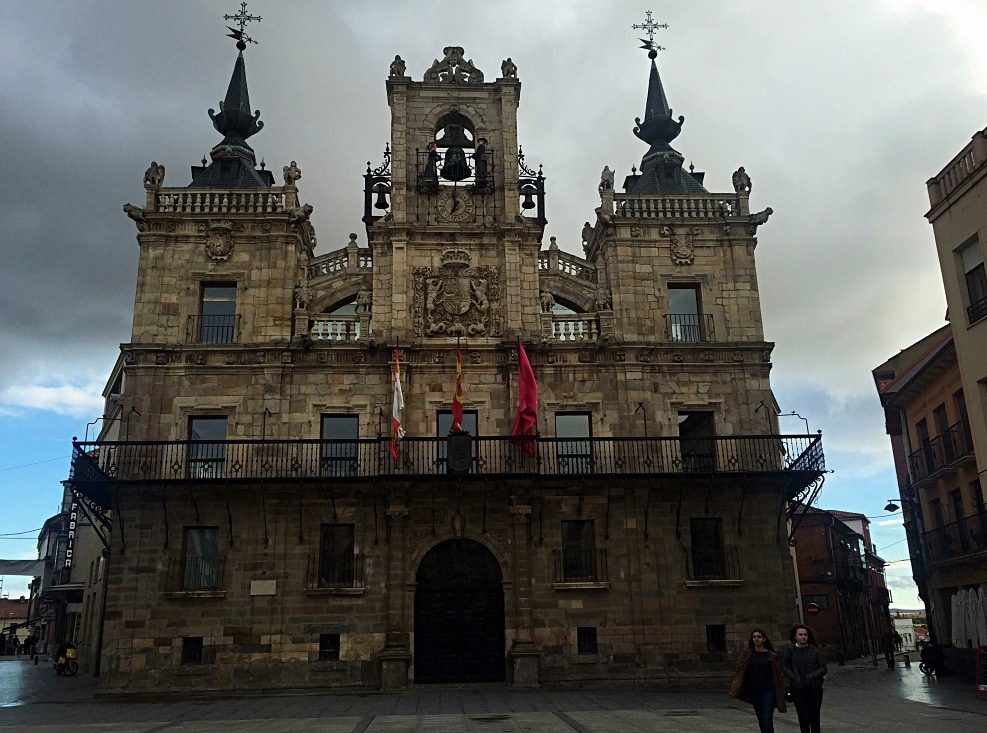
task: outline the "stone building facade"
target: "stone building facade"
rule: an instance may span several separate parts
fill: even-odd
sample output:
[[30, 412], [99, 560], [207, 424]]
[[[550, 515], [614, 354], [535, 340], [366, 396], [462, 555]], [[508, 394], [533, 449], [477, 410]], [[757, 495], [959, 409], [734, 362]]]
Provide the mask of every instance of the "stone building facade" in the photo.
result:
[[[426, 682], [499, 681], [519, 686], [604, 681], [686, 685], [724, 674], [754, 624], [781, 635], [797, 613], [789, 540], [789, 506], [804, 506], [819, 488], [824, 468], [819, 435], [779, 436], [769, 377], [771, 345], [763, 336], [755, 264], [756, 230], [771, 213], [749, 211], [750, 180], [741, 168], [729, 193], [709, 193], [670, 144], [678, 132], [653, 61], [644, 116], [635, 132], [650, 148], [618, 193], [609, 167], [600, 178], [600, 206], [583, 231], [585, 258], [542, 244], [546, 215], [545, 177], [521, 156], [516, 126], [521, 84], [509, 58], [491, 81], [458, 47], [450, 46], [418, 81], [396, 57], [385, 85], [393, 121], [385, 160], [364, 175], [366, 247], [354, 233], [344, 248], [318, 255], [296, 161], [284, 166], [284, 186], [259, 169], [246, 139], [259, 129], [249, 106], [242, 53], [215, 126], [224, 137], [188, 187], [169, 187], [157, 162], [147, 170], [145, 205], [124, 207], [137, 226], [140, 257], [132, 339], [121, 350], [119, 400], [129, 419], [127, 438], [77, 444], [71, 486], [113, 521], [102, 681], [103, 691], [310, 687], [397, 689]], [[538, 381], [537, 433], [523, 440], [510, 439], [519, 392], [518, 362], [523, 347]], [[464, 434], [450, 434], [458, 345], [461, 355]], [[390, 445], [395, 372], [403, 388], [402, 440]]]

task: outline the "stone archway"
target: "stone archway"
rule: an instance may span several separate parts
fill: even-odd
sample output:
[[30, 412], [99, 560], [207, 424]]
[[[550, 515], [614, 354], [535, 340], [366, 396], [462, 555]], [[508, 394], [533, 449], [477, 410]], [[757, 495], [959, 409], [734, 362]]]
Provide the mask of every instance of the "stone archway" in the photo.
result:
[[422, 559], [417, 570], [414, 610], [414, 670], [416, 683], [480, 682], [502, 682], [505, 678], [505, 611], [501, 569], [494, 555], [481, 543], [467, 539], [450, 539], [437, 544]]

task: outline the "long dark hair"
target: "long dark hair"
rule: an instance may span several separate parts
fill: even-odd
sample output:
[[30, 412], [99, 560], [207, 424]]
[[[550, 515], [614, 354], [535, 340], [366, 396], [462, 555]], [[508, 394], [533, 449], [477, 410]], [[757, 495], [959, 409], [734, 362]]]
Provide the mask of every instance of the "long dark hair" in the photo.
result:
[[774, 651], [773, 646], [764, 630], [759, 628], [754, 628], [750, 633], [748, 641], [749, 649], [753, 650], [755, 647], [752, 637], [754, 633], [760, 633], [764, 639], [763, 644], [764, 648], [770, 651]]
[[816, 640], [812, 631], [811, 628], [803, 624], [797, 624], [792, 627], [790, 634], [790, 640], [792, 645], [796, 645], [796, 632], [800, 629], [806, 629], [808, 636], [807, 643], [812, 646], [817, 646]]

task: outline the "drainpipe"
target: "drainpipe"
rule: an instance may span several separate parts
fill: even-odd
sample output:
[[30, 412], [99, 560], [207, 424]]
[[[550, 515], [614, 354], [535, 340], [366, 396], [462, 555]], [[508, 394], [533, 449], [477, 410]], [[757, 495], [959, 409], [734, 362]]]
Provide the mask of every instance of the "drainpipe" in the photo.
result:
[[826, 532], [829, 555], [832, 563], [832, 568], [837, 615], [837, 623], [840, 634], [842, 652], [838, 660], [839, 666], [844, 666], [848, 655], [847, 651], [846, 640], [843, 618], [843, 613], [839, 587], [835, 554], [835, 550], [832, 540], [832, 533], [836, 520], [834, 515], [830, 514], [830, 520], [829, 531]]
[[92, 677], [100, 677], [104, 630], [107, 595], [109, 568], [109, 561], [110, 551], [108, 547], [103, 549], [103, 567], [102, 590], [101, 607], [94, 663]]

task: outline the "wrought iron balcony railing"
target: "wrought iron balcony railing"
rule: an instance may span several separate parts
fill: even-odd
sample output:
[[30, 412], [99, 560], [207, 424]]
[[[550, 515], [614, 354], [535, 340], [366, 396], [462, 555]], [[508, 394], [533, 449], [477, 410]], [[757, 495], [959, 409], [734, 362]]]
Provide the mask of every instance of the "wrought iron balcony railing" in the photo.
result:
[[911, 473], [915, 482], [924, 480], [960, 460], [973, 455], [973, 446], [969, 423], [965, 421], [960, 421], [949, 427], [944, 434], [932, 439], [910, 455], [908, 460]]
[[736, 547], [718, 548], [713, 548], [693, 548], [688, 555], [687, 567], [688, 577], [693, 580], [742, 580], [738, 553]]
[[983, 298], [971, 304], [967, 307], [968, 322], [971, 324], [987, 316], [987, 298]]
[[665, 318], [666, 324], [666, 337], [669, 341], [690, 343], [714, 341], [713, 319], [711, 314], [667, 314]]
[[239, 341], [240, 315], [194, 315], [188, 317], [188, 324], [186, 337], [187, 343], [216, 344], [235, 343]]
[[364, 557], [358, 554], [336, 557], [331, 560], [316, 554], [309, 554], [307, 560], [306, 586], [308, 590], [326, 589], [331, 590], [361, 589], [365, 587], [364, 580]]
[[604, 583], [609, 582], [606, 549], [595, 550], [578, 547], [552, 550], [554, 572], [553, 576], [555, 584], [580, 583]]
[[928, 554], [928, 560], [930, 564], [946, 562], [973, 554], [987, 553], [987, 510], [980, 513], [967, 516], [957, 521], [929, 531], [925, 533], [925, 544]]
[[169, 564], [166, 579], [165, 592], [189, 592], [218, 591], [224, 589], [224, 572], [225, 558], [219, 555], [183, 555], [172, 560]]
[[[399, 459], [391, 457], [388, 437], [351, 440], [110, 441], [75, 442], [71, 480], [75, 482], [126, 481], [297, 479], [408, 477], [447, 475], [448, 438], [404, 438], [399, 445]], [[491, 476], [520, 475], [576, 475], [585, 476], [708, 474], [803, 474], [808, 483], [826, 469], [820, 435], [775, 435], [690, 438], [587, 438], [573, 439], [534, 437], [525, 438], [473, 436], [471, 474]]]

